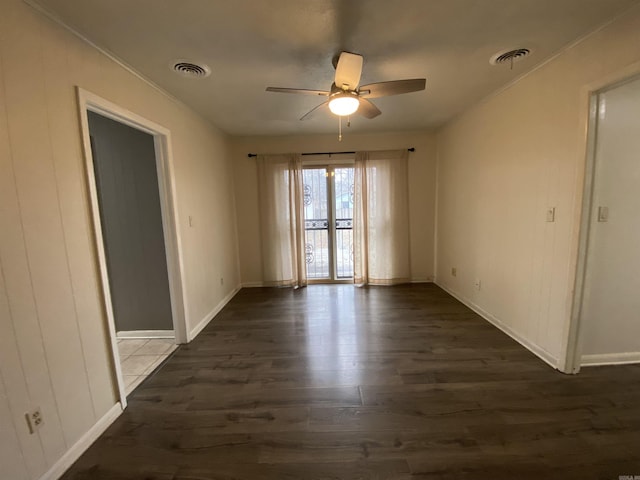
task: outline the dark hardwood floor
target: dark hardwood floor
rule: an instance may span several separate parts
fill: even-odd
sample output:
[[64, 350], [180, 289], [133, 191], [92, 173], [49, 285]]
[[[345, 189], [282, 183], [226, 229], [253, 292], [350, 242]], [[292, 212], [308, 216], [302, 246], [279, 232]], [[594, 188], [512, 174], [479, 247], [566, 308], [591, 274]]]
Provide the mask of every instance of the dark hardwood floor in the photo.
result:
[[254, 480], [466, 479], [481, 480], [619, 479], [621, 475], [640, 475], [640, 366], [588, 368], [575, 377], [559, 373], [434, 285], [364, 288], [345, 285], [311, 286], [305, 289], [243, 289], [190, 345], [183, 346], [130, 396], [127, 410], [66, 474], [63, 479]]

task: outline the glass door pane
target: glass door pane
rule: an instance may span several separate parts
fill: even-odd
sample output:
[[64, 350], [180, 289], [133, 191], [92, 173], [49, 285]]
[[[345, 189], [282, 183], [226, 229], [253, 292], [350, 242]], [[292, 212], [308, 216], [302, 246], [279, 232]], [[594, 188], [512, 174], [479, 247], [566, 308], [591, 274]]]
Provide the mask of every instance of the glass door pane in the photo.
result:
[[333, 185], [335, 208], [335, 271], [337, 279], [347, 279], [353, 277], [353, 217], [354, 195], [354, 168], [350, 167], [346, 168], [334, 168]]
[[304, 193], [305, 243], [307, 274], [308, 279], [331, 279], [330, 264], [329, 229], [329, 216], [327, 188], [327, 168], [311, 168], [303, 170]]

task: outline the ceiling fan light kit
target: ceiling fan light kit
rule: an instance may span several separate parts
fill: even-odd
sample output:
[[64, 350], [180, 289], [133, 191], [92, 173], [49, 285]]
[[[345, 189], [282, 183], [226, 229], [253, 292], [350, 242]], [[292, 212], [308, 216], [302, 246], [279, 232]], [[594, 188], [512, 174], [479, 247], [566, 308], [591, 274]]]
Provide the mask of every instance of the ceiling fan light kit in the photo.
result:
[[[420, 91], [425, 89], [426, 79], [422, 78], [381, 82], [359, 86], [363, 63], [363, 56], [347, 52], [341, 52], [336, 63], [336, 71], [332, 87], [330, 91], [275, 87], [267, 87], [265, 91], [281, 93], [290, 93], [330, 97], [326, 101], [306, 113], [300, 120], [310, 119], [317, 111], [328, 107], [331, 112], [339, 117], [350, 116], [356, 112], [368, 119], [372, 119], [383, 113], [369, 99]], [[339, 139], [343, 136], [340, 132]]]
[[357, 111], [360, 104], [357, 94], [350, 92], [342, 92], [333, 95], [329, 101], [328, 106], [332, 113], [338, 116], [346, 116], [351, 115]]

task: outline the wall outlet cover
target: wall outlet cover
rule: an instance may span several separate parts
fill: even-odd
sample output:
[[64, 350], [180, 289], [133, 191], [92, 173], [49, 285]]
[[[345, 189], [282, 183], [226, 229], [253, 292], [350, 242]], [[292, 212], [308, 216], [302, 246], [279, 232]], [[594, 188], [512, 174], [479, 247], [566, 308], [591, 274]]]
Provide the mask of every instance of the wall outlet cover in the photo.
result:
[[29, 412], [25, 413], [25, 417], [30, 434], [34, 433], [41, 428], [44, 424], [44, 419], [40, 408], [38, 407]]

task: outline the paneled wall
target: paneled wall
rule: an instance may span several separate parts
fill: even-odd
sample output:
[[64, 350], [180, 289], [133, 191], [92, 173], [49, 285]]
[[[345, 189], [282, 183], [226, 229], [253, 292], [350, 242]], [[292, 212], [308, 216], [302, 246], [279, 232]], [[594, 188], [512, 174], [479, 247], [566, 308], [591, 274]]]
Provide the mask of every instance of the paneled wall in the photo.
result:
[[[440, 130], [438, 141], [437, 282], [485, 314], [552, 364], [562, 368], [564, 364], [573, 294], [584, 171], [589, 88], [627, 70], [631, 75], [633, 63], [640, 62], [640, 9], [636, 8], [573, 46], [508, 88], [464, 113]], [[546, 222], [547, 208], [555, 208], [555, 222]]]
[[[171, 130], [175, 183], [188, 331], [209, 320], [210, 315], [239, 284], [232, 175], [226, 137], [187, 108], [157, 90], [19, 0], [0, 0], [0, 441], [0, 477], [13, 479], [36, 479], [43, 475], [111, 409], [116, 401], [111, 371], [107, 330], [102, 305], [86, 188], [75, 87], [80, 86]], [[38, 433], [29, 435], [23, 413], [40, 406], [46, 423]]]
[[417, 150], [409, 155], [409, 199], [410, 249], [412, 276], [413, 281], [432, 281], [434, 273], [434, 244], [436, 173], [436, 135], [429, 132], [408, 132], [410, 133], [346, 134], [340, 143], [335, 135], [311, 135], [272, 137], [232, 137], [237, 211], [242, 285], [262, 285], [262, 264], [258, 207], [258, 190], [256, 158], [247, 158], [247, 153], [290, 153], [396, 149], [413, 147]]

